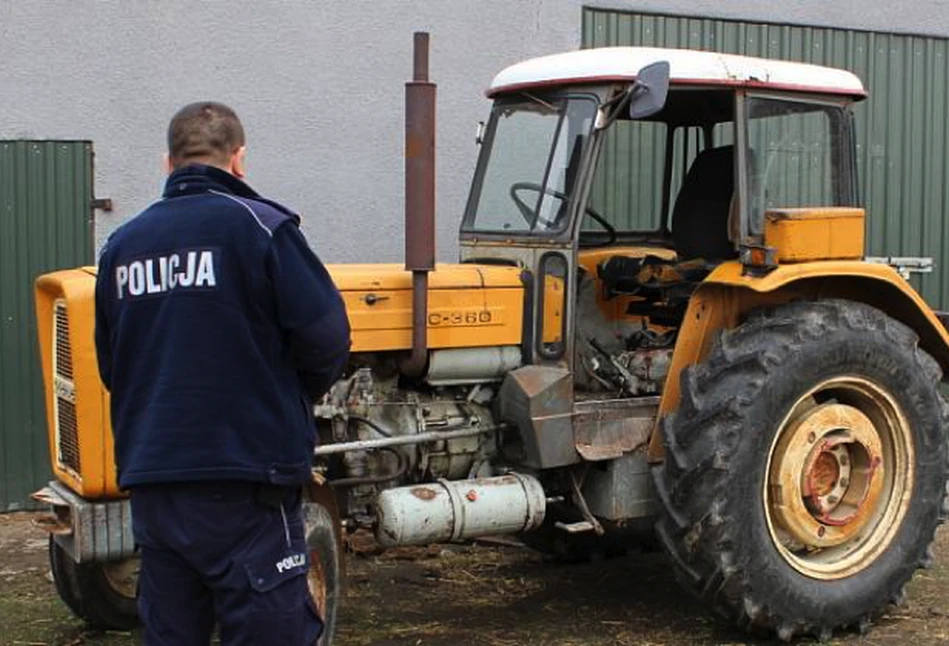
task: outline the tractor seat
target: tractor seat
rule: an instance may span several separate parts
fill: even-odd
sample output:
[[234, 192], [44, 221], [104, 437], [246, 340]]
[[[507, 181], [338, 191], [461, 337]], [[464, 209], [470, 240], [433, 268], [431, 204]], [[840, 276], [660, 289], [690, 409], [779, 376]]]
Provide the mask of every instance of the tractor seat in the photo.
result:
[[660, 290], [687, 285], [693, 285], [704, 278], [720, 262], [738, 255], [732, 240], [731, 223], [734, 191], [734, 147], [729, 145], [702, 150], [694, 159], [677, 196], [672, 215], [672, 240], [678, 258], [674, 261], [652, 256], [638, 257], [612, 256], [597, 267], [598, 276], [604, 285], [606, 298], [624, 294], [634, 294], [651, 299], [658, 298]]
[[735, 189], [734, 174], [734, 147], [730, 145], [702, 150], [694, 159], [677, 196], [672, 215], [672, 238], [679, 261], [701, 258], [710, 263], [715, 264], [738, 255], [730, 236], [729, 218]]

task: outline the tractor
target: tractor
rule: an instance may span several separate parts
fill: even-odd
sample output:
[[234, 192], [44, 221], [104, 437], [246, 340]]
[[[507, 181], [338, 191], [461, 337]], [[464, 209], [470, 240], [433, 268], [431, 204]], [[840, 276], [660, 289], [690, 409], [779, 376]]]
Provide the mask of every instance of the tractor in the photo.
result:
[[[339, 595], [342, 542], [351, 531], [370, 530], [381, 547], [460, 541], [506, 533], [555, 558], [573, 560], [625, 553], [630, 547], [660, 545], [683, 586], [740, 627], [787, 641], [804, 634], [827, 640], [836, 629], [867, 629], [889, 603], [900, 603], [914, 570], [931, 564], [934, 533], [947, 515], [947, 407], [937, 388], [949, 363], [949, 332], [903, 276], [912, 267], [875, 262], [864, 254], [865, 218], [857, 189], [853, 105], [867, 96], [860, 79], [845, 70], [702, 51], [627, 47], [582, 50], [528, 60], [502, 70], [490, 84], [491, 116], [479, 130], [480, 152], [460, 226], [458, 263], [434, 263], [435, 86], [428, 78], [428, 34], [415, 34], [414, 79], [406, 84], [406, 263], [328, 266], [347, 307], [354, 341], [348, 370], [312, 411], [319, 436], [307, 506], [311, 593], [329, 625], [322, 643], [331, 643]], [[95, 624], [123, 628], [135, 623], [135, 556], [127, 498], [116, 486], [108, 397], [98, 377], [93, 340], [93, 267], [49, 273], [36, 279], [36, 299], [54, 481], [35, 495], [51, 507], [41, 523], [49, 530], [51, 564], [59, 594], [76, 613]]]

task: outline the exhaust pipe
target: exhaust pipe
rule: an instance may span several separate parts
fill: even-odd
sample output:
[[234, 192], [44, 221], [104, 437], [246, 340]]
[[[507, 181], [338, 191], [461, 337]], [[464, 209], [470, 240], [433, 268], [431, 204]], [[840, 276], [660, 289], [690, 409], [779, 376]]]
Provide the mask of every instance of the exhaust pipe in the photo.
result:
[[402, 372], [410, 377], [417, 378], [424, 375], [427, 362], [428, 272], [434, 269], [435, 259], [434, 219], [435, 197], [435, 109], [436, 85], [429, 81], [429, 34], [425, 32], [414, 32], [413, 79], [405, 85], [405, 269], [412, 272], [412, 343], [411, 354], [400, 366]]

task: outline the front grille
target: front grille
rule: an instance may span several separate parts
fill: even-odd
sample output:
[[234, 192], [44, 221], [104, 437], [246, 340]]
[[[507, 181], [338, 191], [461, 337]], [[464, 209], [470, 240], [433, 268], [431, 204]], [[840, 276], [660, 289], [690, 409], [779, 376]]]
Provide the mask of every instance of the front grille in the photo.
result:
[[72, 402], [62, 398], [58, 398], [57, 405], [58, 413], [57, 417], [59, 462], [76, 473], [80, 473], [80, 459], [78, 439], [78, 427], [75, 406]]
[[54, 357], [55, 374], [70, 380], [73, 378], [73, 370], [71, 348], [68, 331], [69, 330], [67, 310], [64, 302], [60, 301], [55, 304], [54, 313], [54, 346], [55, 350]]
[[57, 445], [57, 463], [73, 471], [76, 475], [80, 475], [80, 458], [78, 434], [78, 426], [75, 401], [75, 385], [73, 379], [73, 366], [71, 346], [69, 339], [69, 328], [67, 308], [65, 302], [61, 300], [54, 303], [53, 361], [53, 375], [55, 418]]

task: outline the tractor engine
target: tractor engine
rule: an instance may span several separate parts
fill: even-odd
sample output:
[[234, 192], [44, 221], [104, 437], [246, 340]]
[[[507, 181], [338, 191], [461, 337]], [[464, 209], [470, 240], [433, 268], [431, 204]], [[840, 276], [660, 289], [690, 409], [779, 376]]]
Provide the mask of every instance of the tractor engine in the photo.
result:
[[581, 279], [578, 291], [578, 316], [575, 355], [576, 372], [574, 378], [578, 391], [586, 393], [616, 392], [619, 396], [647, 396], [661, 394], [670, 367], [677, 334], [677, 327], [664, 327], [657, 322], [661, 319], [648, 310], [641, 313], [642, 318], [616, 321], [609, 321], [602, 316], [597, 297], [597, 284], [587, 275]]
[[[497, 461], [499, 427], [490, 406], [499, 389], [501, 376], [521, 363], [518, 347], [434, 351], [424, 383], [407, 382], [395, 362], [376, 356], [358, 357], [348, 377], [337, 382], [315, 411], [323, 440], [316, 453], [330, 485], [336, 490], [342, 513], [352, 528], [375, 528], [379, 539], [390, 544], [430, 542], [434, 536], [453, 538], [490, 533], [499, 519], [507, 531], [528, 529], [542, 522], [545, 497], [541, 487], [533, 477], [503, 472]], [[411, 507], [421, 505], [416, 518]]]

